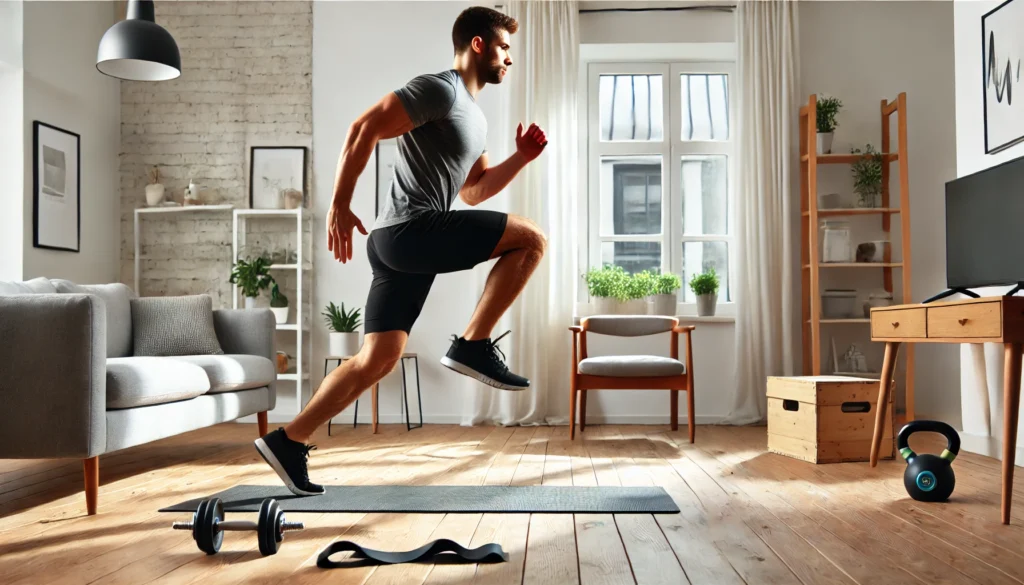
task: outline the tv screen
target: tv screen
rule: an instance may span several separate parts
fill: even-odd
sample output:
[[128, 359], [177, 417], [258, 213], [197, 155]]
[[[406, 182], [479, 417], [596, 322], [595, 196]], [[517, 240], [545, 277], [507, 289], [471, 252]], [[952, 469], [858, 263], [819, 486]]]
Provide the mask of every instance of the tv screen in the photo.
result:
[[1015, 285], [1024, 280], [1024, 157], [948, 182], [945, 194], [947, 285], [950, 288], [973, 288], [987, 286]]

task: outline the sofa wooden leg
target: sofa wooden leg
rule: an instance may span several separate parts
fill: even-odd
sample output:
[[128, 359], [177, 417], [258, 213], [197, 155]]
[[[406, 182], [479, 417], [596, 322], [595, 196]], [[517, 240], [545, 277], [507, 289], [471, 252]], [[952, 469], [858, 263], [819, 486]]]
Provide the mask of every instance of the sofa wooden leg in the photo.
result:
[[83, 465], [87, 511], [88, 515], [95, 515], [97, 512], [97, 505], [99, 481], [99, 465], [98, 456], [86, 459], [83, 459]]
[[261, 437], [265, 436], [268, 432], [268, 414], [265, 410], [261, 412], [257, 413], [258, 424], [258, 428], [259, 436]]

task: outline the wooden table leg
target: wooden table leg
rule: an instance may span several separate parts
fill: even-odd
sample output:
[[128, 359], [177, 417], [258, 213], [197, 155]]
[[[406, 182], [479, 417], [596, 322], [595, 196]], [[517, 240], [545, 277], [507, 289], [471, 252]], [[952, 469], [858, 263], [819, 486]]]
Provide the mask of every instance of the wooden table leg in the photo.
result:
[[1020, 401], [1022, 354], [1023, 345], [1018, 343], [1005, 343], [1004, 348], [1004, 409], [1002, 473], [1001, 519], [1003, 524], [1009, 524], [1012, 496], [1012, 491], [1018, 420], [1018, 412]]
[[379, 382], [373, 386], [372, 393], [372, 434], [378, 434], [378, 400]]
[[900, 342], [886, 342], [883, 364], [880, 379], [879, 395], [876, 407], [876, 414], [870, 456], [870, 467], [876, 467], [882, 438], [884, 434], [886, 415], [898, 350]]

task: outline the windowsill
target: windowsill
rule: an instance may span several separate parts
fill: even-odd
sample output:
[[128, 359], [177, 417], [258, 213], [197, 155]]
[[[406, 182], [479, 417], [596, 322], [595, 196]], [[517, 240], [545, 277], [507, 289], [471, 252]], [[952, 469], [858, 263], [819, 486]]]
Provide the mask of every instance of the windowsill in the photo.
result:
[[[695, 323], [735, 323], [735, 316], [731, 315], [700, 316], [692, 315], [678, 315], [675, 317], [679, 320], [680, 324]], [[581, 317], [578, 315], [573, 316], [573, 325], [579, 325]], [[636, 315], [620, 315], [623, 316], [647, 316], [649, 315], [638, 314]]]

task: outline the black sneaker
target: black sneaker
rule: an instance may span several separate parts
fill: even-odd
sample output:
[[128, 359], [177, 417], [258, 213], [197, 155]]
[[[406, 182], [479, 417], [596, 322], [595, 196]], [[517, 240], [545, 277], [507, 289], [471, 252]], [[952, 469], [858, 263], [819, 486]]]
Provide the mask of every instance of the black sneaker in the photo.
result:
[[291, 492], [297, 495], [304, 496], [324, 494], [324, 487], [309, 481], [307, 463], [309, 452], [317, 447], [290, 440], [282, 427], [256, 440], [255, 445], [258, 451], [267, 463], [273, 468]]
[[[505, 356], [497, 346], [497, 342], [511, 331], [508, 331], [494, 340], [486, 339], [469, 341], [464, 338], [452, 336], [452, 345], [446, 355], [440, 360], [443, 365], [455, 371], [473, 378], [497, 388], [507, 390], [523, 390], [529, 387], [530, 383], [528, 379], [510, 372], [504, 361]], [[501, 358], [497, 357], [500, 352]]]

